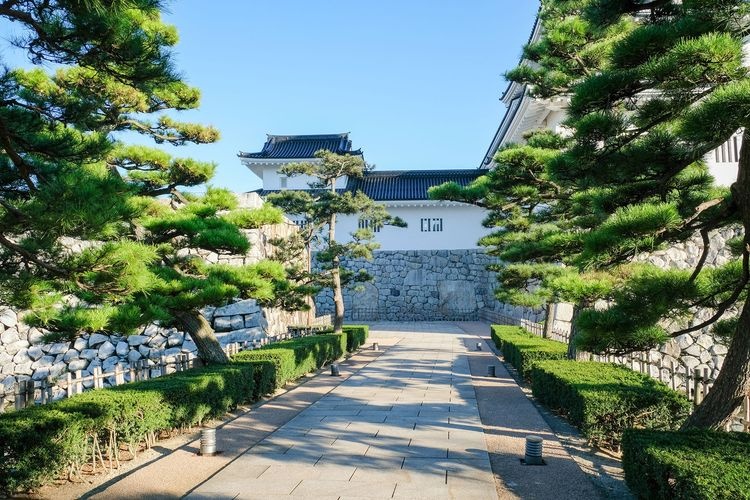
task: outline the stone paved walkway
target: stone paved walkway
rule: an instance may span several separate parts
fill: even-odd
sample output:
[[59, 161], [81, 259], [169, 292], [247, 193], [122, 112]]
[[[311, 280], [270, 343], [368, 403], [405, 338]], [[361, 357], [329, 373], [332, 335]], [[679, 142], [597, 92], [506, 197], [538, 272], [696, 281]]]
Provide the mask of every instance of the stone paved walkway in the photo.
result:
[[[495, 499], [497, 495], [471, 377], [467, 352], [467, 334], [455, 326], [443, 324], [437, 329], [422, 323], [420, 330], [398, 335], [401, 339], [376, 360], [358, 372], [194, 489], [187, 498], [255, 498], [304, 497], [322, 499], [370, 498]], [[373, 331], [373, 339], [395, 336], [393, 332]]]

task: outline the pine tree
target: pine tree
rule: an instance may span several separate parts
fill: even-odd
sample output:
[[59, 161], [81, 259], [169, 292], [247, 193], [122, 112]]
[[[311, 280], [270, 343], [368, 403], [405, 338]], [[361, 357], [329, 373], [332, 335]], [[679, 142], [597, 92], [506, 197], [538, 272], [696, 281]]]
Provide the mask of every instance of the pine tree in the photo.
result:
[[287, 288], [283, 266], [268, 262], [238, 268], [208, 264], [187, 249], [203, 249], [218, 252], [241, 253], [248, 250], [248, 242], [241, 230], [281, 221], [281, 212], [272, 208], [238, 210], [235, 196], [224, 190], [210, 188], [201, 196], [180, 192], [182, 188], [202, 185], [213, 176], [215, 164], [173, 157], [156, 148], [127, 145], [118, 140], [122, 132], [137, 133], [160, 144], [212, 143], [219, 138], [213, 127], [177, 121], [168, 112], [197, 108], [201, 93], [184, 82], [174, 70], [170, 49], [177, 41], [176, 29], [160, 21], [161, 2], [152, 0], [24, 1], [0, 1], [0, 16], [21, 30], [14, 44], [28, 53], [33, 69], [5, 69], [0, 72], [0, 285], [4, 302], [31, 310], [25, 321], [48, 328], [58, 336], [69, 337], [85, 332], [102, 331], [129, 333], [152, 321], [177, 325], [190, 333], [205, 361], [221, 363], [228, 361], [209, 325], [197, 311], [207, 305], [217, 305], [236, 297], [253, 297], [271, 304], [281, 300], [276, 292]]
[[[298, 219], [302, 228], [299, 234], [302, 241], [298, 248], [314, 248], [318, 250], [316, 257], [320, 265], [320, 271], [310, 274], [311, 283], [334, 290], [334, 332], [341, 333], [344, 319], [343, 287], [352, 282], [363, 282], [372, 279], [366, 272], [353, 273], [342, 266], [341, 261], [346, 258], [372, 258], [372, 252], [380, 246], [374, 239], [374, 228], [389, 225], [400, 227], [407, 226], [400, 218], [390, 216], [383, 205], [377, 203], [362, 192], [340, 192], [337, 188], [337, 183], [342, 177], [361, 178], [368, 167], [360, 155], [339, 155], [323, 149], [314, 153], [319, 162], [291, 163], [283, 166], [279, 172], [289, 176], [307, 175], [314, 179], [310, 190], [298, 191], [291, 190], [269, 195], [268, 201], [288, 214]], [[368, 227], [361, 228], [349, 235], [352, 240], [345, 243], [336, 240], [336, 223], [338, 215], [358, 215], [359, 219], [368, 221]]]
[[[710, 393], [686, 423], [686, 427], [723, 428], [750, 387], [750, 305], [747, 292], [750, 215], [750, 142], [747, 131], [750, 108], [750, 80], [742, 59], [742, 40], [748, 33], [748, 3], [741, 0], [699, 0], [639, 2], [544, 0], [540, 17], [545, 32], [541, 40], [524, 48], [525, 58], [535, 64], [523, 65], [507, 74], [512, 79], [530, 86], [535, 97], [564, 96], [570, 98], [568, 126], [572, 133], [569, 144], [545, 162], [544, 173], [568, 194], [549, 201], [557, 225], [563, 224], [564, 232], [542, 233], [526, 232], [528, 253], [532, 258], [541, 252], [572, 271], [564, 279], [546, 280], [535, 268], [527, 275], [568, 293], [588, 282], [609, 308], [581, 310], [576, 322], [578, 347], [594, 352], [621, 353], [653, 347], [673, 337], [712, 326], [716, 335], [729, 333], [731, 341], [724, 365]], [[738, 178], [729, 191], [715, 186], [701, 158], [741, 128], [745, 128]], [[664, 269], [634, 262], [637, 255], [686, 240], [698, 232], [704, 241], [699, 263], [690, 270]], [[744, 235], [729, 244], [737, 258], [722, 266], [704, 267], [710, 248], [709, 231], [741, 223]], [[698, 306], [714, 311], [708, 320], [688, 322]], [[520, 279], [516, 288], [529, 283]], [[667, 321], [678, 327], [664, 328]], [[739, 308], [737, 317], [728, 313]]]

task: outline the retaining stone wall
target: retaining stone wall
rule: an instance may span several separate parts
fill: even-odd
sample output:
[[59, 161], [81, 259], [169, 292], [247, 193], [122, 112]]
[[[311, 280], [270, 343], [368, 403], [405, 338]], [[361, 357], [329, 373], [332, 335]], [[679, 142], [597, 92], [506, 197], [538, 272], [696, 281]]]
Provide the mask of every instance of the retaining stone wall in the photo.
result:
[[[344, 289], [345, 316], [347, 320], [358, 321], [389, 320], [394, 321], [469, 320], [478, 319], [481, 310], [488, 307], [495, 307], [496, 301], [493, 292], [496, 281], [494, 274], [486, 269], [495, 259], [480, 249], [459, 250], [375, 251], [372, 262], [361, 259], [343, 262], [343, 266], [355, 272], [363, 269], [374, 277], [373, 281], [356, 287], [351, 286]], [[329, 314], [333, 312], [332, 290], [323, 290], [316, 298], [315, 305], [319, 314]]]

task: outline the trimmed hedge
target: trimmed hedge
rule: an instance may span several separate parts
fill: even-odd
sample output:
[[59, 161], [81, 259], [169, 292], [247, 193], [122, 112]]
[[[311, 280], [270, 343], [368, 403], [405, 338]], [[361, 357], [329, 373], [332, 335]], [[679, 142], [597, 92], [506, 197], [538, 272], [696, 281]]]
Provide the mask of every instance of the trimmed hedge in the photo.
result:
[[128, 444], [133, 447], [140, 443], [152, 441], [158, 433], [201, 423], [208, 419], [219, 417], [241, 404], [255, 400], [287, 382], [342, 356], [346, 348], [346, 335], [320, 335], [277, 343], [258, 350], [238, 353], [231, 364], [205, 367], [107, 389], [91, 391], [55, 403], [0, 415], [0, 493], [12, 494], [16, 491], [34, 489], [64, 474], [73, 472], [90, 459], [96, 444], [106, 454], [110, 445]]
[[274, 389], [282, 387], [289, 381], [300, 377], [321, 367], [326, 363], [342, 357], [346, 349], [347, 336], [343, 335], [329, 334], [322, 334], [285, 341], [267, 345], [260, 349], [249, 351], [242, 351], [233, 357], [234, 361], [240, 362], [265, 360], [272, 362], [275, 367]]
[[255, 363], [235, 363], [228, 365], [205, 367], [108, 389], [87, 392], [55, 403], [0, 415], [0, 491], [10, 494], [16, 491], [35, 488], [58, 477], [65, 471], [72, 472], [90, 458], [96, 443], [104, 452], [111, 443], [116, 447], [121, 443], [133, 446], [160, 432], [201, 423], [208, 418], [221, 416], [239, 404], [250, 400], [254, 392]]
[[670, 432], [632, 429], [625, 432], [623, 440], [623, 466], [627, 483], [631, 489], [638, 497], [648, 499], [750, 499], [750, 434], [710, 431]]
[[678, 428], [691, 411], [691, 404], [686, 397], [644, 374], [635, 372], [624, 366], [594, 362], [549, 360], [536, 362], [532, 368], [532, 392], [540, 402], [551, 408], [565, 413], [570, 421], [579, 428], [592, 443], [618, 448], [624, 430], [630, 428], [644, 428], [668, 430]]
[[346, 337], [346, 350], [349, 352], [353, 352], [360, 348], [367, 340], [369, 333], [369, 325], [345, 325], [343, 328], [343, 332]]
[[491, 337], [497, 347], [502, 351], [504, 358], [516, 368], [523, 377], [528, 379], [531, 373], [531, 369], [535, 362], [548, 359], [562, 360], [567, 358], [567, 345], [553, 340], [545, 339], [527, 332], [523, 327], [513, 326], [491, 325]]

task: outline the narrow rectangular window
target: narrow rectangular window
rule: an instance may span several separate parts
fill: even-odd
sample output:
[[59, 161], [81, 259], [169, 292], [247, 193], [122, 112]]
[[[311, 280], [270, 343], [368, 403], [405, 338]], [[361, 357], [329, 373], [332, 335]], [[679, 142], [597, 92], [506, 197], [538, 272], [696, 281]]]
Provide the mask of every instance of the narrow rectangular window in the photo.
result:
[[287, 189], [287, 183], [288, 179], [287, 176], [281, 176], [280, 179], [280, 183], [281, 189]]
[[381, 228], [382, 228], [382, 224], [375, 224], [372, 220], [366, 219], [360, 219], [357, 226], [361, 229], [370, 229], [374, 232], [380, 232]]

